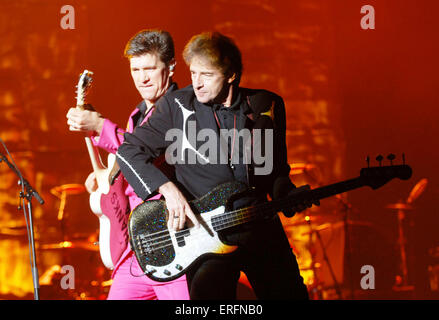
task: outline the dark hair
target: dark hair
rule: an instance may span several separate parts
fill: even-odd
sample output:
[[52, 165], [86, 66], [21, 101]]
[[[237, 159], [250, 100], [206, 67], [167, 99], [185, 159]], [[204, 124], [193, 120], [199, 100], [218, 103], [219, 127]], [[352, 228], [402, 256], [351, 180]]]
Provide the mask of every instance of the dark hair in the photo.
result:
[[206, 32], [193, 36], [186, 45], [183, 52], [183, 58], [188, 66], [194, 56], [201, 56], [208, 59], [212, 64], [220, 69], [226, 77], [230, 77], [234, 74], [236, 75], [236, 79], [234, 80], [234, 84], [239, 84], [242, 73], [243, 66], [242, 63], [241, 53], [239, 49], [232, 39], [218, 32]]
[[133, 36], [128, 42], [125, 48], [124, 53], [125, 57], [129, 59], [135, 56], [138, 56], [150, 53], [150, 55], [154, 53], [158, 55], [163, 63], [168, 66], [171, 61], [175, 58], [174, 49], [174, 45], [173, 40], [171, 36], [167, 31], [152, 29], [148, 29], [146, 30], [142, 30]]

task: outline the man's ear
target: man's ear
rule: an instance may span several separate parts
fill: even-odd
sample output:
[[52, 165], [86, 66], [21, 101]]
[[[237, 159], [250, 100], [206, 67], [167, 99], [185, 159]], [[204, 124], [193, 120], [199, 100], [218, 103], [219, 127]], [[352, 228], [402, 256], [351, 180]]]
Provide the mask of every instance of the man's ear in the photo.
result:
[[232, 76], [230, 76], [227, 80], [228, 83], [230, 84], [234, 82], [236, 78], [236, 73], [233, 73]]
[[172, 77], [173, 76], [176, 64], [176, 63], [175, 59], [172, 59], [169, 65], [169, 69], [170, 75], [168, 76]]

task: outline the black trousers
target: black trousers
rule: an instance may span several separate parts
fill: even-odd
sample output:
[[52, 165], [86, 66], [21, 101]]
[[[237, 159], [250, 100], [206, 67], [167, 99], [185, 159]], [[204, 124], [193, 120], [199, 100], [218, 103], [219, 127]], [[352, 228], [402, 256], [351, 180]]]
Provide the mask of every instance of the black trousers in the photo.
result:
[[231, 243], [240, 245], [238, 250], [224, 257], [219, 256], [209, 257], [201, 261], [187, 273], [187, 278], [191, 300], [232, 300], [236, 299], [237, 284], [241, 270], [245, 273], [258, 299], [269, 300], [283, 300], [287, 299], [308, 300], [308, 293], [300, 273], [296, 258], [293, 253], [279, 219], [275, 217], [271, 222], [252, 226], [251, 230], [236, 232], [224, 236], [225, 240]]

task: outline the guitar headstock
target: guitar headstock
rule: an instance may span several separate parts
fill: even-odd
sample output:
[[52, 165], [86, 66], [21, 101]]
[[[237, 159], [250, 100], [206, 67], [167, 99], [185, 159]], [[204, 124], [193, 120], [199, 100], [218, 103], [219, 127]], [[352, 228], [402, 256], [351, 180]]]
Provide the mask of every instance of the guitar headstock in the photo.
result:
[[[402, 180], [408, 180], [412, 175], [412, 170], [410, 166], [405, 164], [405, 160], [403, 155], [403, 165], [393, 165], [392, 161], [395, 159], [395, 155], [390, 155], [386, 158], [389, 159], [391, 164], [388, 166], [381, 166], [382, 156], [378, 156], [376, 159], [380, 162], [380, 166], [376, 167], [369, 167], [361, 169], [360, 174], [360, 178], [362, 178], [365, 185], [369, 186], [373, 189], [377, 189], [395, 178], [398, 178]], [[367, 159], [369, 165], [369, 156]]]
[[82, 106], [83, 105], [85, 101], [85, 97], [87, 94], [93, 80], [92, 78], [93, 72], [86, 70], [84, 70], [80, 75], [79, 80], [77, 86], [77, 92], [76, 90], [77, 95], [76, 100], [77, 100], [77, 104], [78, 106]]

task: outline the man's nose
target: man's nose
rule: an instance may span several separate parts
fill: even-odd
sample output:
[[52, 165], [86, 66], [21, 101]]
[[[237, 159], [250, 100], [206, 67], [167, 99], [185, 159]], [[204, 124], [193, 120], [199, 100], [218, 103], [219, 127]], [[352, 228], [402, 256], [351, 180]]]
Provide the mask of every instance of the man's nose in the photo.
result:
[[147, 71], [142, 71], [140, 76], [140, 80], [143, 82], [147, 82], [149, 79], [149, 75]]
[[193, 78], [193, 86], [196, 88], [200, 88], [204, 85], [203, 84], [201, 80], [201, 77], [197, 75], [194, 75]]

